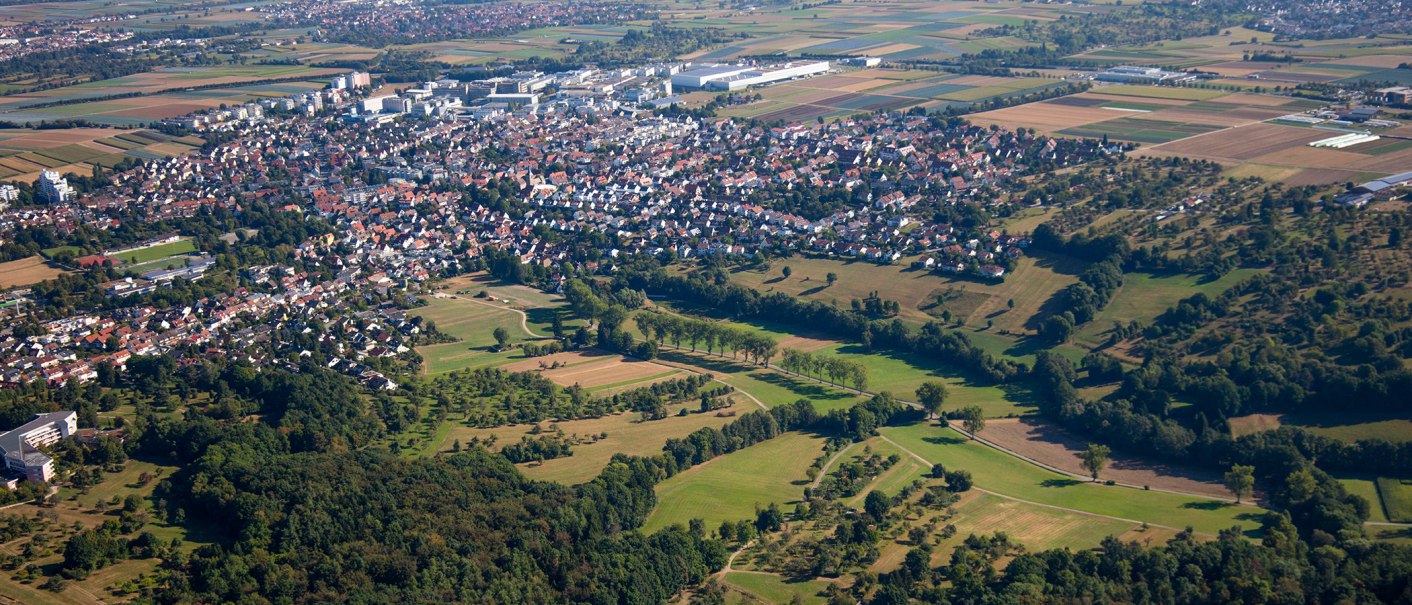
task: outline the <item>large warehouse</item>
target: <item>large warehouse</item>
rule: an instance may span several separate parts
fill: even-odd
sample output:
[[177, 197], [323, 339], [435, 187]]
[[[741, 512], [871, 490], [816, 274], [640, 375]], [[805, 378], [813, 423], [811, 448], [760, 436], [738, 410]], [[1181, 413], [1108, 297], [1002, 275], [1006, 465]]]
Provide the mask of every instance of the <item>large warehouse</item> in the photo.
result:
[[672, 76], [673, 88], [730, 91], [739, 90], [753, 86], [826, 73], [830, 68], [829, 61], [799, 61], [777, 66], [761, 67], [738, 65], [705, 65], [693, 68]]

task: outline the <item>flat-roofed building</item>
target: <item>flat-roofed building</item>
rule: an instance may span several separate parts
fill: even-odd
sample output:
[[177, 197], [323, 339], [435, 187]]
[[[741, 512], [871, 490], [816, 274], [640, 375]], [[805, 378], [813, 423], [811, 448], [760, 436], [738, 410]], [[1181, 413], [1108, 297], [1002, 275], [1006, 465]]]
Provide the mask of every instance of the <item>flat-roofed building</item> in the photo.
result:
[[23, 475], [27, 480], [45, 482], [53, 478], [53, 459], [39, 449], [74, 436], [77, 431], [76, 413], [71, 411], [36, 414], [33, 420], [0, 435], [0, 450], [3, 450], [6, 466], [10, 470]]

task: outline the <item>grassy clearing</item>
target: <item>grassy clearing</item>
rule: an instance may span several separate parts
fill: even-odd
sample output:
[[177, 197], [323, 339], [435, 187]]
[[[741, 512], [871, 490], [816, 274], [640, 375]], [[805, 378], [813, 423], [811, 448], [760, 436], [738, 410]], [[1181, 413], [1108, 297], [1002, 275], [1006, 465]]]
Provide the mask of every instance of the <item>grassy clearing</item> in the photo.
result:
[[1105, 339], [1104, 334], [1117, 322], [1125, 324], [1135, 320], [1147, 325], [1156, 317], [1185, 298], [1201, 293], [1214, 297], [1254, 274], [1259, 273], [1260, 269], [1236, 269], [1215, 280], [1207, 280], [1203, 276], [1182, 274], [1168, 275], [1157, 275], [1145, 273], [1128, 273], [1123, 275], [1123, 284], [1108, 305], [1078, 331], [1075, 340], [1090, 346], [1097, 346]]
[[1412, 522], [1412, 480], [1380, 477], [1376, 481], [1377, 490], [1388, 520], [1395, 522]]
[[[667, 439], [683, 437], [703, 427], [718, 427], [732, 421], [734, 417], [712, 413], [693, 413], [685, 417], [674, 415], [681, 408], [695, 410], [696, 404], [689, 403], [670, 408], [671, 416], [661, 420], [643, 422], [637, 413], [623, 413], [596, 418], [541, 424], [549, 433], [557, 428], [567, 435], [589, 436], [606, 433], [607, 437], [597, 441], [573, 446], [571, 456], [546, 461], [519, 465], [522, 473], [531, 478], [573, 484], [585, 482], [596, 477], [609, 462], [614, 454], [643, 455], [658, 455]], [[438, 451], [449, 452], [457, 441], [467, 443], [474, 438], [487, 439], [493, 435], [497, 438], [496, 449], [517, 442], [532, 431], [534, 426], [529, 424], [489, 428], [453, 426], [449, 428], [439, 443]], [[759, 408], [752, 403], [736, 396], [736, 403], [721, 412], [743, 414]]]
[[1388, 520], [1374, 480], [1365, 478], [1339, 478], [1338, 480], [1348, 492], [1363, 497], [1369, 504], [1369, 516], [1368, 521], [1375, 522], [1387, 522]]
[[674, 524], [685, 524], [692, 519], [702, 519], [708, 528], [714, 528], [722, 522], [754, 518], [756, 507], [776, 503], [783, 505], [800, 500], [807, 482], [806, 470], [822, 452], [824, 441], [823, 437], [799, 433], [789, 433], [712, 460], [687, 470], [659, 484], [656, 488], [658, 503], [642, 529], [649, 533]]
[[1107, 486], [1077, 480], [1027, 464], [996, 450], [968, 440], [955, 431], [924, 423], [884, 429], [881, 433], [932, 462], [972, 472], [978, 487], [1023, 500], [1085, 512], [1174, 527], [1192, 526], [1198, 531], [1213, 534], [1225, 528], [1241, 525], [1251, 534], [1258, 526], [1263, 509], [1171, 494]]
[[732, 572], [725, 575], [725, 580], [728, 585], [753, 597], [769, 603], [791, 603], [797, 596], [801, 604], [814, 605], [826, 603], [822, 593], [829, 583], [825, 581], [817, 580], [798, 582], [788, 581], [779, 575], [757, 572]]

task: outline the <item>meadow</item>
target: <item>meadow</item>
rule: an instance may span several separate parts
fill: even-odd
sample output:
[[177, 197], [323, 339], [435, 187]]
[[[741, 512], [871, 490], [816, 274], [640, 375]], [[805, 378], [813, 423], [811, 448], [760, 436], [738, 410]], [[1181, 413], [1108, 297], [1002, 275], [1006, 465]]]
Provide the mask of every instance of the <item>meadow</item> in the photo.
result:
[[[546, 433], [560, 430], [571, 437], [607, 434], [605, 438], [573, 446], [571, 456], [541, 462], [519, 464], [521, 472], [530, 478], [572, 484], [583, 483], [596, 477], [616, 453], [639, 456], [658, 455], [667, 439], [683, 437], [703, 427], [719, 427], [733, 420], [733, 416], [758, 409], [754, 403], [740, 396], [734, 396], [729, 407], [710, 413], [694, 413], [680, 417], [675, 413], [681, 409], [696, 410], [693, 402], [671, 407], [669, 416], [661, 420], [643, 421], [638, 414], [627, 412], [597, 418], [540, 423], [541, 429]], [[530, 435], [536, 425], [525, 424], [490, 428], [475, 428], [457, 425], [442, 435], [437, 452], [451, 452], [457, 442], [468, 444], [475, 438], [485, 440], [495, 436], [494, 450], [520, 441], [521, 437]]]
[[643, 528], [647, 534], [674, 524], [685, 524], [692, 519], [702, 519], [708, 528], [718, 527], [723, 522], [754, 518], [757, 508], [776, 503], [787, 509], [786, 505], [800, 500], [807, 482], [806, 471], [823, 450], [824, 437], [796, 432], [788, 433], [698, 465], [658, 484], [656, 488], [658, 502]]
[[1239, 524], [1249, 532], [1257, 530], [1262, 509], [1248, 505], [1237, 505], [1206, 499], [1085, 482], [1022, 462], [1002, 452], [971, 441], [953, 430], [920, 423], [909, 426], [884, 428], [880, 433], [930, 462], [943, 464], [949, 469], [963, 469], [972, 473], [977, 487], [1002, 496], [1072, 511], [1171, 528], [1191, 526], [1201, 533], [1211, 534]]

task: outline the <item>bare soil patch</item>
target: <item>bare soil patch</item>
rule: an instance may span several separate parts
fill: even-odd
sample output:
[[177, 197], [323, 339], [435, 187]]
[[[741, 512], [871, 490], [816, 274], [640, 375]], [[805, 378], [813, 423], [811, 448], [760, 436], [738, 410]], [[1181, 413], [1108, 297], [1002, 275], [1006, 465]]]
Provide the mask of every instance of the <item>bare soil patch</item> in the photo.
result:
[[[990, 420], [981, 436], [985, 439], [1012, 450], [1024, 456], [1072, 473], [1085, 474], [1079, 455], [1086, 449], [1087, 443], [1055, 426], [1030, 418]], [[1156, 488], [1219, 497], [1229, 497], [1229, 493], [1222, 484], [1218, 474], [1200, 469], [1182, 468], [1115, 452], [1100, 478]]]
[[0, 288], [10, 288], [35, 284], [45, 280], [54, 278], [67, 272], [49, 264], [41, 257], [37, 255], [0, 264]]
[[[1327, 131], [1260, 123], [1238, 127], [1202, 136], [1175, 141], [1152, 147], [1160, 151], [1210, 159], [1222, 159], [1236, 161], [1246, 161], [1277, 152], [1282, 159], [1285, 152], [1293, 148], [1300, 148], [1310, 142], [1333, 136]], [[1268, 163], [1288, 164], [1287, 160]]]

